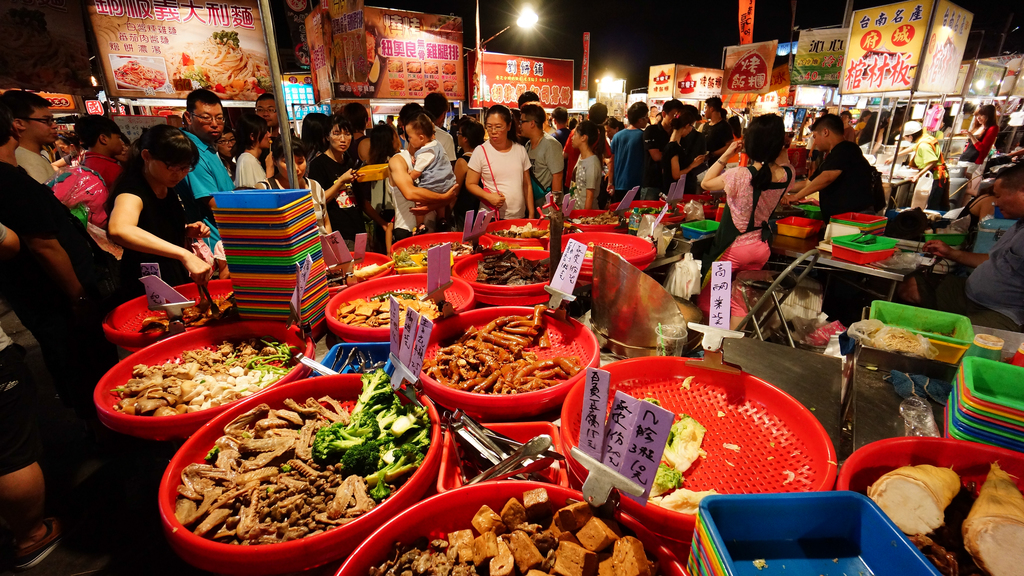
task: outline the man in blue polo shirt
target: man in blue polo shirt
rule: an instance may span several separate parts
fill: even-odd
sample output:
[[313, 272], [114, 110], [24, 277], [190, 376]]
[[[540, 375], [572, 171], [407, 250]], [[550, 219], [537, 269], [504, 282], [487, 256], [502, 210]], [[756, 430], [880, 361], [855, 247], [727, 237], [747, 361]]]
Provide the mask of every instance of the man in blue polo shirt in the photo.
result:
[[630, 127], [615, 134], [611, 141], [612, 158], [609, 162], [608, 179], [608, 191], [612, 196], [612, 202], [620, 202], [628, 190], [641, 185], [644, 167], [644, 158], [645, 154], [643, 135], [647, 126], [649, 109], [645, 102], [634, 102], [627, 111], [627, 117]]
[[208, 89], [193, 90], [188, 96], [183, 120], [186, 128], [185, 132], [199, 150], [200, 158], [194, 169], [175, 188], [182, 202], [189, 221], [202, 221], [210, 228], [210, 236], [206, 240], [215, 257], [220, 279], [229, 278], [223, 247], [213, 213], [216, 204], [212, 195], [216, 192], [235, 190], [233, 180], [221, 161], [215, 144], [222, 134], [225, 123], [223, 107], [218, 96]]

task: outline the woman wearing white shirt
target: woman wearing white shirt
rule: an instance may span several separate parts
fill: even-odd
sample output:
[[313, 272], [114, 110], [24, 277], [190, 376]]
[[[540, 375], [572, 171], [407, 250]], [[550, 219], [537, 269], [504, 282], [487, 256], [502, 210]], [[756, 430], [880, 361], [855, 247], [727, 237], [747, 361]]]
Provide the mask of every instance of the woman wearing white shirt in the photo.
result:
[[236, 188], [256, 188], [258, 184], [267, 180], [267, 170], [259, 158], [270, 148], [270, 134], [269, 127], [266, 121], [255, 114], [246, 113], [241, 115], [238, 125], [233, 132], [236, 140], [233, 150], [236, 160], [234, 182]]
[[510, 110], [501, 104], [490, 108], [485, 119], [485, 128], [490, 139], [474, 150], [469, 162], [469, 170], [466, 177], [466, 189], [479, 198], [484, 206], [492, 210], [496, 209], [501, 219], [530, 218], [534, 216], [534, 205], [529, 173], [531, 166], [528, 153], [524, 147], [515, 141], [516, 131]]

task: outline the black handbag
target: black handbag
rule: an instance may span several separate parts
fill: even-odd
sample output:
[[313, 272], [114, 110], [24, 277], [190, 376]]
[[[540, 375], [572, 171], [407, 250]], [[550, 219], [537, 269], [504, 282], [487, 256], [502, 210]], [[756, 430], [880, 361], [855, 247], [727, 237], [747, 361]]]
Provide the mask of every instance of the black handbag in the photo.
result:
[[972, 143], [969, 143], [959, 157], [960, 162], [974, 163], [978, 159], [979, 155], [978, 151]]

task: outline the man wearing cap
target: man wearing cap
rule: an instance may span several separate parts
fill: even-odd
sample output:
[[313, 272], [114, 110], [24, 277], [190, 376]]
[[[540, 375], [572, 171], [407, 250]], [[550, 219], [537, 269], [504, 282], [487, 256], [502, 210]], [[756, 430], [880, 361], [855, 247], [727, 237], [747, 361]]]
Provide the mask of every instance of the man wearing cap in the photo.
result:
[[[931, 173], [933, 181], [926, 209], [946, 211], [950, 210], [949, 191], [950, 180], [947, 167], [938, 146], [938, 140], [923, 130], [923, 125], [916, 121], [909, 121], [903, 125], [903, 134], [905, 141], [896, 157], [897, 161], [903, 156], [910, 155], [910, 166], [919, 171], [908, 178], [910, 182], [915, 183], [926, 174]], [[906, 142], [916, 142], [907, 147]], [[891, 164], [893, 160], [887, 160], [886, 165]]]

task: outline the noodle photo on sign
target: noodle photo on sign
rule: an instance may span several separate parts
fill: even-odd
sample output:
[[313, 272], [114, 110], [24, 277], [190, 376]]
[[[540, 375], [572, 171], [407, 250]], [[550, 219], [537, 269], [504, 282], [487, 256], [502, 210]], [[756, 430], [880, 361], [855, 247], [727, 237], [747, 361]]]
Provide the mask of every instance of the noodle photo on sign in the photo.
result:
[[111, 54], [109, 57], [116, 82], [119, 88], [127, 90], [157, 91], [168, 92], [173, 90], [167, 82], [167, 74], [164, 60], [160, 58], [150, 58]]
[[178, 78], [193, 82], [201, 88], [207, 88], [230, 99], [253, 100], [270, 88], [269, 64], [265, 55], [242, 49], [237, 32], [220, 31], [214, 33], [203, 42], [186, 44], [181, 53], [180, 64], [175, 73], [176, 84]]

